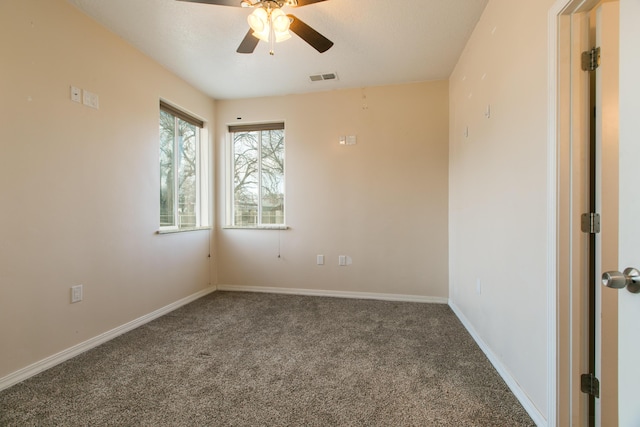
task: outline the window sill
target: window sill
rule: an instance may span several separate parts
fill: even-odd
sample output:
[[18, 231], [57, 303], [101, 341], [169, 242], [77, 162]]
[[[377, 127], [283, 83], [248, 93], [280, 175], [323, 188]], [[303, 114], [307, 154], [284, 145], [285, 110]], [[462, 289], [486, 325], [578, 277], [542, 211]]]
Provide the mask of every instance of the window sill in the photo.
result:
[[261, 226], [224, 226], [221, 228], [226, 229], [230, 229], [251, 230], [287, 230], [291, 227], [284, 225], [263, 225]]
[[212, 230], [212, 226], [206, 226], [204, 227], [182, 228], [183, 229], [174, 228], [160, 229], [156, 231], [156, 234], [168, 234], [179, 233], [195, 231], [206, 230]]

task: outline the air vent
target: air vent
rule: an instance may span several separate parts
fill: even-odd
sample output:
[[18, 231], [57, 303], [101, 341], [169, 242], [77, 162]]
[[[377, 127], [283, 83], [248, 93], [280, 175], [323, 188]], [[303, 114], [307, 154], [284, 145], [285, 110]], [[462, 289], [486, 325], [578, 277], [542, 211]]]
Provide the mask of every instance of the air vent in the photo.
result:
[[313, 82], [323, 81], [328, 80], [337, 80], [338, 78], [337, 73], [325, 73], [321, 74], [318, 74], [309, 76], [310, 80]]

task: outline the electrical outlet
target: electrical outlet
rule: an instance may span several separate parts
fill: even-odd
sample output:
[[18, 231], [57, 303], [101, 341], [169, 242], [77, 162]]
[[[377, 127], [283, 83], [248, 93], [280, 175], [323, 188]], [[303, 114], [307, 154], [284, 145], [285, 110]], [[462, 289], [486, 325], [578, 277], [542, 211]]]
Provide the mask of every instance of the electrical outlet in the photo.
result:
[[324, 265], [324, 255], [317, 255], [317, 265]]
[[76, 303], [82, 301], [83, 297], [83, 285], [77, 285], [71, 287], [71, 303]]

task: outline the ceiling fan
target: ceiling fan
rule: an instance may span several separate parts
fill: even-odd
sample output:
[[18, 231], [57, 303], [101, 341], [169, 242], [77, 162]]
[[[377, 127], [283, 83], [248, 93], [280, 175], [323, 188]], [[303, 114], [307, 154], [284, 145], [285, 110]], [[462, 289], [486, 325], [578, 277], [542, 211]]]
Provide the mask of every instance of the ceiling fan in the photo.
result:
[[259, 41], [263, 40], [270, 44], [270, 54], [274, 55], [274, 43], [286, 40], [291, 37], [289, 31], [293, 32], [322, 54], [333, 46], [333, 42], [299, 19], [290, 14], [285, 14], [282, 10], [283, 6], [299, 7], [320, 2], [327, 0], [177, 0], [181, 1], [225, 6], [255, 8], [254, 12], [248, 16], [249, 30], [237, 49], [238, 53], [252, 54]]

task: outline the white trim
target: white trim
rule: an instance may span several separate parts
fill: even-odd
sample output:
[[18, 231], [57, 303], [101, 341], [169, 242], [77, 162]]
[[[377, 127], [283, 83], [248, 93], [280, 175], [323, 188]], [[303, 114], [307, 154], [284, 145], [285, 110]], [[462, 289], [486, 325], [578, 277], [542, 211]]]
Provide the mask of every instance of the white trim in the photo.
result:
[[[568, 412], [571, 420], [572, 408], [558, 408], [558, 392], [559, 376], [569, 374], [565, 372], [559, 372], [558, 345], [558, 258], [558, 247], [559, 241], [558, 228], [558, 172], [560, 167], [558, 156], [558, 97], [559, 93], [558, 72], [558, 59], [560, 38], [559, 33], [559, 18], [564, 14], [573, 13], [582, 8], [589, 7], [598, 0], [556, 0], [548, 12], [548, 59], [548, 91], [547, 182], [547, 322], [548, 346], [547, 358], [548, 368], [548, 407], [547, 426], [552, 427], [557, 426], [560, 411]], [[575, 332], [572, 325], [571, 333]], [[568, 404], [572, 405], [572, 398]]]
[[272, 224], [270, 225], [265, 225], [240, 226], [230, 225], [226, 226], [222, 226], [222, 229], [253, 230], [288, 230], [291, 228], [288, 226], [283, 224], [283, 225]]
[[[226, 150], [223, 154], [226, 156], [225, 162], [227, 169], [225, 176], [226, 216], [222, 229], [240, 229], [285, 230], [290, 228], [286, 225], [287, 215], [287, 191], [286, 174], [287, 166], [286, 120], [280, 120], [274, 122], [242, 123], [228, 124], [226, 127], [226, 142], [225, 146]], [[258, 187], [259, 198], [257, 216], [257, 221], [259, 224], [247, 226], [239, 225], [235, 225], [235, 195], [234, 186], [235, 164], [235, 143], [233, 135], [237, 133], [247, 132], [240, 130], [231, 131], [230, 127], [235, 126], [267, 125], [271, 123], [282, 124], [282, 129], [265, 129], [268, 130], [281, 130], [284, 136], [283, 159], [284, 163], [283, 180], [283, 224], [262, 224], [262, 212], [263, 208], [262, 195], [262, 172], [262, 160], [258, 162]], [[258, 158], [262, 159], [262, 135], [258, 130]]]
[[495, 354], [491, 350], [489, 346], [483, 341], [473, 327], [471, 323], [457, 307], [453, 302], [449, 302], [450, 307], [487, 357], [499, 374], [533, 420], [538, 427], [546, 427], [551, 426], [529, 397]]
[[217, 285], [217, 291], [250, 292], [312, 296], [316, 296], [375, 300], [428, 303], [447, 304], [449, 298], [441, 297], [434, 297], [413, 295], [378, 293], [374, 293], [351, 291], [320, 290], [310, 289], [271, 287], [234, 285]]
[[557, 346], [558, 332], [557, 302], [558, 295], [557, 270], [558, 254], [558, 234], [557, 230], [558, 220], [558, 152], [557, 129], [558, 103], [558, 66], [559, 16], [571, 0], [557, 0], [548, 12], [548, 95], [548, 111], [547, 168], [547, 273], [546, 277], [547, 287], [547, 387], [547, 415], [546, 424], [550, 427], [557, 426], [558, 408], [557, 394], [558, 386], [558, 350]]
[[81, 354], [136, 328], [179, 308], [217, 290], [215, 286], [211, 286], [203, 290], [174, 302], [170, 304], [122, 325], [62, 351], [32, 364], [8, 375], [0, 379], [0, 391], [1, 391]]
[[164, 227], [157, 230], [156, 233], [161, 235], [164, 234], [169, 234], [189, 232], [193, 231], [206, 230], [211, 230], [214, 228], [211, 226], [201, 226], [199, 227], [184, 228], [170, 227]]

